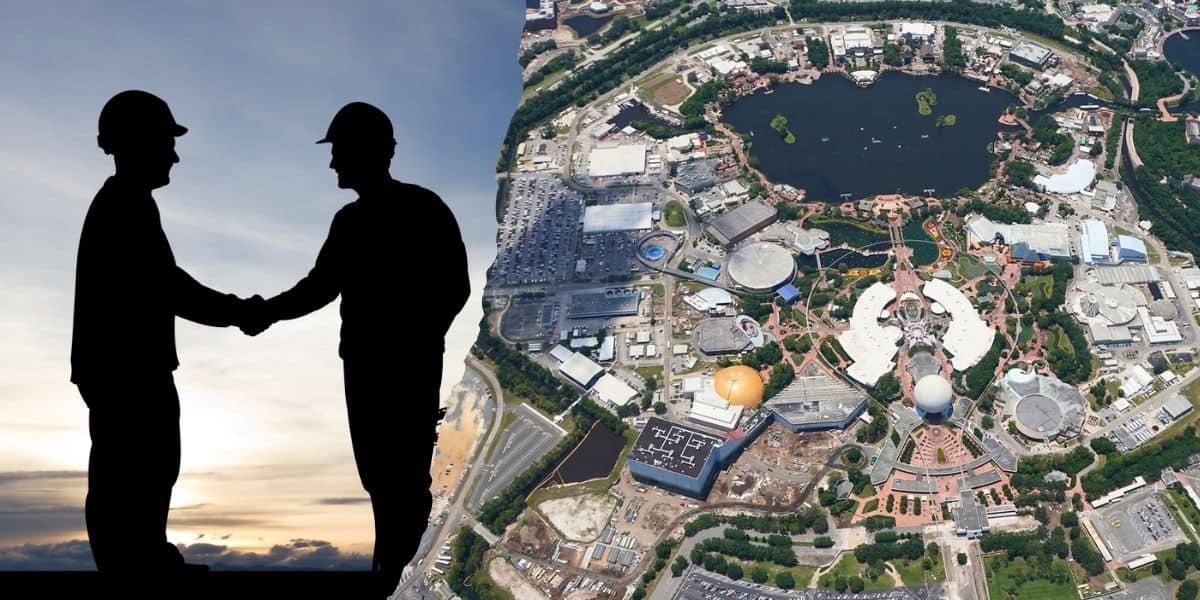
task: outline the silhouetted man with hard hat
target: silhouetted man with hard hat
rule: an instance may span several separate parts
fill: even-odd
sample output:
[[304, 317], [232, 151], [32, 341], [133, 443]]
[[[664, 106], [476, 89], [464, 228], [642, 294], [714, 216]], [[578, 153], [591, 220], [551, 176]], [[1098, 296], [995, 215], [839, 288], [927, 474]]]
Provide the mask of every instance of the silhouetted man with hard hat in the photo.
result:
[[176, 123], [165, 101], [144, 91], [124, 91], [107, 101], [100, 114], [98, 144], [115, 162], [115, 174], [109, 177], [92, 201], [82, 229], [77, 262], [70, 374], [89, 410], [91, 447], [85, 517], [95, 564], [100, 572], [143, 576], [204, 570], [200, 565], [185, 565], [178, 549], [166, 540], [166, 526], [172, 489], [180, 469], [179, 401], [172, 374], [178, 365], [173, 325], [176, 315], [206, 325], [221, 327], [237, 323], [245, 316], [245, 301], [205, 287], [177, 266], [151, 191], [169, 184], [169, 170], [179, 161], [174, 140], [188, 131]]
[[397, 586], [402, 571], [415, 554], [431, 510], [430, 467], [440, 416], [439, 397], [445, 334], [470, 293], [465, 248], [456, 219], [444, 202], [428, 189], [394, 180], [388, 172], [396, 144], [391, 122], [383, 112], [369, 104], [354, 101], [338, 111], [320, 143], [332, 143], [330, 168], [337, 173], [339, 188], [355, 190], [360, 197], [337, 212], [311, 272], [288, 291], [266, 301], [262, 322], [244, 329], [253, 336], [275, 320], [296, 318], [317, 310], [341, 295], [341, 337], [338, 354], [343, 358], [347, 408], [353, 448], [360, 478], [373, 504], [376, 538], [372, 570], [380, 574], [388, 594]]

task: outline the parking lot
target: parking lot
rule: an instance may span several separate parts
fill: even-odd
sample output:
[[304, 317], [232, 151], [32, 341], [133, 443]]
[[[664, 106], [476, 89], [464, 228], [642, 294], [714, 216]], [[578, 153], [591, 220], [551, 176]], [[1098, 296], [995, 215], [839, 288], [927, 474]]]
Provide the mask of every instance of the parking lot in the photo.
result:
[[1117, 562], [1126, 562], [1143, 554], [1156, 552], [1187, 541], [1185, 535], [1155, 490], [1149, 489], [1133, 495], [1115, 504], [1096, 511], [1088, 517], [1101, 538], [1105, 542]]
[[550, 336], [557, 322], [559, 309], [557, 304], [536, 299], [524, 298], [517, 298], [505, 313], [503, 324], [503, 330], [505, 338], [518, 341], [542, 339]]
[[516, 413], [517, 417], [500, 435], [494, 450], [483, 469], [468, 502], [468, 508], [474, 511], [498, 494], [520, 473], [536, 462], [565, 437], [561, 430], [552, 426], [543, 418], [535, 414], [533, 409], [525, 405], [505, 408]]
[[497, 230], [497, 257], [490, 270], [488, 282], [491, 287], [513, 286], [544, 283], [561, 283], [569, 281], [574, 270], [580, 237], [580, 219], [584, 208], [581, 194], [567, 188], [555, 174], [515, 176], [510, 183], [509, 198], [504, 217]]
[[699, 568], [691, 567], [671, 600], [716, 600], [720, 599], [743, 600], [773, 600], [777, 599], [828, 600], [930, 600], [943, 598], [944, 594], [940, 584], [926, 586], [867, 591], [856, 593], [840, 593], [833, 590], [821, 589], [801, 589], [785, 590], [764, 584], [757, 584], [746, 581], [733, 582], [723, 576], [712, 574]]

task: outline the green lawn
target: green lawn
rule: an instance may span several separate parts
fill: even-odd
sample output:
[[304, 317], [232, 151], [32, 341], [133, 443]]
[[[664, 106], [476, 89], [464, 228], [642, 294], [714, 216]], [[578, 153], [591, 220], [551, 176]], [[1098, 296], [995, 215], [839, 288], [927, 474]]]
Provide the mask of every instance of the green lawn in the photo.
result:
[[967, 255], [960, 255], [958, 260], [959, 272], [963, 278], [969, 280], [989, 272], [989, 271], [977, 258]]
[[683, 206], [678, 201], [670, 201], [663, 207], [663, 219], [669, 227], [683, 227], [686, 223], [686, 219]]
[[1028, 580], [1014, 587], [1013, 576], [1028, 569], [1024, 560], [1019, 558], [1005, 564], [1003, 557], [984, 557], [985, 569], [988, 574], [989, 600], [1006, 600], [1010, 598], [1008, 591], [1015, 588], [1015, 599], [1020, 600], [1077, 600], [1078, 596], [1073, 583], [1054, 584], [1047, 580]]
[[1024, 278], [1021, 283], [1021, 287], [1029, 289], [1032, 293], [1034, 301], [1037, 302], [1047, 299], [1052, 295], [1053, 287], [1053, 278], [1049, 275], [1041, 275], [1037, 276]]
[[663, 367], [659, 364], [654, 366], [640, 366], [633, 369], [642, 377], [647, 380], [654, 378], [660, 380], [663, 372]]
[[906, 586], [916, 586], [934, 582], [942, 582], [946, 578], [940, 551], [931, 571], [926, 572], [922, 565], [924, 559], [910, 561], [905, 560], [890, 561]]
[[1059, 349], [1068, 354], [1074, 355], [1074, 349], [1068, 337], [1062, 329], [1055, 324], [1047, 330], [1047, 350]]
[[864, 576], [867, 566], [858, 562], [853, 553], [847, 553], [828, 571], [819, 578], [818, 587], [833, 589], [835, 580], [839, 576], [843, 577], [858, 576], [862, 578], [866, 589], [888, 589], [893, 587], [893, 578], [888, 574], [881, 575], [875, 582]]

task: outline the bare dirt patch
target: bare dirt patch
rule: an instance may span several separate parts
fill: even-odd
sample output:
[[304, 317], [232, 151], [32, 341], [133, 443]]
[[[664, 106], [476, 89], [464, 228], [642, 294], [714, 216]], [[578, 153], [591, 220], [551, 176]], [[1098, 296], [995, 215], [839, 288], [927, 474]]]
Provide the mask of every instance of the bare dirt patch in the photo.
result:
[[495, 558], [488, 563], [488, 575], [501, 587], [510, 591], [516, 599], [541, 599], [548, 600], [548, 596], [524, 578], [506, 561], [500, 558]]
[[[475, 389], [460, 384], [454, 387], [448, 399], [447, 418], [440, 424], [438, 441], [431, 466], [432, 485], [431, 489], [435, 497], [432, 513], [436, 514], [442, 510], [447, 499], [451, 497], [465, 476], [465, 469], [479, 440], [484, 427], [483, 418], [483, 408], [487, 398]], [[450, 415], [459, 415], [451, 421]]]
[[537, 509], [569, 540], [584, 542], [590, 542], [599, 537], [616, 507], [616, 499], [610, 495], [593, 495], [589, 494], [565, 498], [548, 500], [538, 505]]
[[667, 74], [654, 80], [647, 85], [650, 92], [652, 101], [662, 105], [675, 105], [680, 103], [690, 95], [691, 91], [680, 76]]

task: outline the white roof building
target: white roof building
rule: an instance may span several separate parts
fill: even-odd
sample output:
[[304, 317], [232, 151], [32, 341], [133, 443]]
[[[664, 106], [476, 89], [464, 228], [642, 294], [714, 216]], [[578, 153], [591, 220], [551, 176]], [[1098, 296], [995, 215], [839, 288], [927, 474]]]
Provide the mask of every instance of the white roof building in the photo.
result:
[[[688, 418], [700, 423], [726, 430], [732, 430], [737, 424], [744, 410], [743, 406], [729, 403], [716, 392], [713, 378], [696, 377], [700, 380], [700, 390], [693, 393], [692, 407], [688, 414]], [[688, 383], [685, 378], [685, 390], [695, 384]]]
[[652, 203], [647, 202], [620, 204], [586, 206], [582, 219], [582, 230], [583, 234], [628, 231], [649, 230], [652, 226]]
[[951, 324], [942, 340], [943, 347], [953, 355], [951, 361], [955, 371], [962, 371], [976, 364], [990, 349], [996, 332], [983, 321], [972, 304], [959, 289], [939, 279], [932, 279], [923, 286], [922, 291], [926, 297], [943, 305], [951, 316]]
[[968, 243], [990, 245], [999, 236], [1010, 246], [1020, 243], [1028, 245], [1030, 249], [1047, 258], [1068, 258], [1072, 255], [1069, 228], [1066, 224], [1060, 223], [1026, 224], [1005, 224], [993, 222], [983, 216], [969, 217], [965, 228], [968, 238]]
[[1175, 322], [1167, 320], [1158, 316], [1151, 315], [1145, 307], [1138, 307], [1138, 312], [1146, 339], [1150, 344], [1167, 343], [1177, 343], [1183, 340]]
[[600, 375], [603, 371], [602, 367], [586, 356], [577, 352], [573, 352], [570, 357], [565, 360], [560, 367], [560, 372], [569, 379], [575, 383], [586, 389], [590, 388], [593, 383]]
[[548, 353], [559, 362], [561, 363], [566, 361], [572, 354], [571, 350], [564, 346], [560, 345], [557, 345]]
[[1153, 381], [1153, 376], [1140, 365], [1134, 365], [1128, 372], [1120, 387], [1121, 391], [1124, 392], [1124, 397], [1129, 398], [1134, 396], [1149, 386]]
[[615, 357], [615, 337], [612, 335], [607, 335], [601, 343], [598, 353], [598, 360], [602, 362], [611, 362]]
[[610, 373], [606, 373], [597, 380], [592, 389], [598, 398], [615, 406], [622, 406], [630, 402], [637, 396], [637, 392], [633, 388], [617, 377]]
[[850, 318], [850, 329], [840, 334], [837, 340], [854, 363], [847, 369], [847, 374], [864, 385], [873, 386], [880, 377], [892, 371], [896, 365], [891, 359], [897, 352], [896, 343], [903, 335], [900, 329], [894, 326], [881, 326], [878, 321], [879, 316], [886, 306], [897, 297], [891, 286], [877, 281], [866, 289], [857, 300]]
[[1105, 224], [1097, 219], [1087, 219], [1082, 222], [1082, 233], [1080, 239], [1080, 256], [1082, 261], [1088, 264], [1110, 262], [1110, 256], [1108, 234]]
[[643, 144], [631, 144], [614, 147], [602, 147], [594, 148], [589, 156], [588, 175], [592, 177], [602, 177], [644, 173], [646, 168], [646, 156], [647, 146]]

